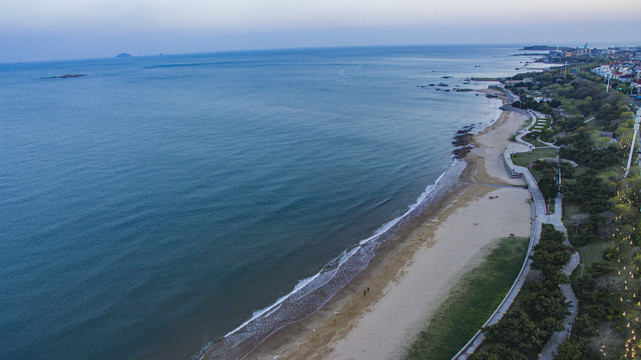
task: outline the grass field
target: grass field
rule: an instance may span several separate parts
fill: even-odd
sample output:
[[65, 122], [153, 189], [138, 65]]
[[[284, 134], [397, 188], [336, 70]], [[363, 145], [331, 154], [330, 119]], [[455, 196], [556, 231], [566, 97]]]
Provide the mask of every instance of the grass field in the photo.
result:
[[605, 242], [599, 242], [582, 246], [577, 249], [581, 257], [582, 263], [589, 265], [594, 262], [603, 259], [603, 253], [612, 245], [607, 241]]
[[[580, 205], [576, 204], [571, 204], [565, 201], [563, 203], [563, 218], [566, 219], [573, 217], [574, 215], [581, 214]], [[566, 224], [569, 233], [570, 229], [575, 225], [570, 224]]]
[[424, 359], [437, 360], [450, 360], [471, 338], [483, 325], [501, 302], [518, 274], [523, 263], [529, 240], [528, 238], [504, 238], [499, 241], [498, 245], [488, 251], [487, 257], [476, 267], [464, 275], [446, 299], [426, 325], [422, 334], [417, 337], [409, 348], [405, 355], [405, 359], [412, 360]]
[[538, 148], [539, 147], [548, 147], [548, 145], [544, 143], [537, 139], [535, 139], [532, 143], [534, 146]]
[[535, 132], [530, 132], [523, 136], [522, 137], [521, 139], [529, 143], [533, 143], [537, 137], [541, 135], [541, 132], [533, 131]]
[[533, 162], [541, 158], [545, 158], [556, 157], [557, 151], [559, 150], [552, 148], [546, 148], [542, 149], [535, 149], [530, 153], [521, 153], [511, 154], [513, 163], [516, 165], [527, 167]]

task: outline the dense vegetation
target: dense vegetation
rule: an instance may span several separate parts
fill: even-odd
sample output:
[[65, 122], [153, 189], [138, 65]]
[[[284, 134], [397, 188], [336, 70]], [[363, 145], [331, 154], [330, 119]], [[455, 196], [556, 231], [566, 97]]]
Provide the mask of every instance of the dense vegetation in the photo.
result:
[[595, 142], [596, 131], [585, 127], [581, 127], [576, 129], [571, 133], [559, 139], [556, 144], [563, 145], [559, 151], [559, 155], [563, 158], [572, 160], [591, 169], [599, 170], [613, 165], [623, 158], [623, 152], [613, 144], [610, 144], [610, 138], [605, 137], [605, 143], [600, 137]]
[[563, 320], [568, 312], [564, 296], [559, 288], [559, 284], [567, 281], [559, 271], [568, 261], [571, 255], [571, 251], [569, 247], [563, 244], [565, 236], [562, 232], [555, 230], [552, 225], [544, 224], [540, 241], [535, 248], [532, 257], [532, 272], [507, 314], [496, 324], [484, 329], [486, 338], [481, 349], [470, 358], [475, 360], [524, 359], [534, 359], [554, 331], [561, 330]]
[[[636, 358], [641, 342], [637, 337], [641, 305], [639, 290], [639, 264], [641, 260], [641, 213], [639, 168], [635, 165], [627, 178], [623, 177], [623, 168], [631, 144], [634, 108], [627, 97], [617, 90], [626, 91], [628, 85], [613, 82], [609, 92], [601, 79], [588, 71], [598, 63], [586, 63], [539, 73], [523, 74], [515, 79], [533, 78], [533, 82], [518, 84], [510, 89], [523, 99], [514, 105], [539, 111], [550, 116], [554, 123], [545, 133], [553, 138], [559, 149], [560, 158], [573, 160], [579, 167], [563, 164], [557, 167], [563, 175], [562, 191], [564, 195], [564, 220], [571, 244], [581, 253], [582, 264], [572, 275], [571, 284], [580, 302], [579, 313], [568, 340], [562, 343], [555, 358], [559, 360]], [[485, 344], [484, 359], [530, 359], [548, 339], [540, 340], [537, 330], [544, 325], [538, 324], [524, 311], [516, 309], [507, 316], [509, 326], [515, 326], [516, 320], [521, 321], [524, 334], [518, 335], [518, 340], [530, 342], [528, 346], [509, 342]], [[543, 193], [547, 190], [552, 165], [535, 162], [531, 166]], [[545, 257], [544, 263], [555, 263], [554, 256], [535, 253], [535, 257]], [[493, 339], [493, 329], [488, 329], [488, 338]], [[540, 306], [547, 306], [546, 299], [540, 299]], [[547, 100], [538, 102], [534, 100], [537, 96]], [[550, 287], [551, 298], [555, 297]]]
[[615, 195], [614, 191], [610, 189], [603, 179], [599, 177], [595, 171], [589, 170], [577, 177], [575, 182], [564, 186], [565, 201], [572, 202], [579, 204], [581, 212], [592, 215], [600, 213], [609, 209], [610, 205], [608, 201], [611, 197]]
[[[555, 130], [569, 132], [584, 125], [587, 120], [594, 116], [602, 130], [614, 131], [619, 123], [632, 119], [634, 114], [630, 111], [628, 98], [619, 91], [606, 91], [606, 86], [596, 79], [588, 70], [599, 64], [594, 63], [586, 65], [578, 66], [572, 71], [557, 69], [540, 73], [525, 74], [534, 80], [526, 86], [515, 86], [510, 89], [522, 98], [515, 106], [523, 108], [529, 108], [543, 113], [552, 115], [557, 126]], [[552, 100], [534, 101], [535, 95], [541, 96]]]
[[[639, 264], [641, 260], [639, 249], [641, 234], [639, 227], [641, 220], [639, 193], [641, 189], [641, 181], [636, 177], [621, 179], [617, 182], [618, 192], [608, 210], [615, 214], [612, 231], [608, 232], [601, 231], [606, 222], [589, 221], [586, 232], [592, 232], [589, 241], [605, 243], [606, 247], [600, 259], [584, 259], [586, 266], [583, 276], [575, 276], [573, 286], [581, 303], [580, 311], [570, 338], [560, 346], [557, 360], [637, 358], [636, 352], [641, 344], [634, 334], [639, 331], [640, 306], [638, 290]], [[578, 236], [576, 240], [584, 240], [586, 236]]]
[[535, 177], [537, 181], [540, 190], [543, 196], [547, 203], [549, 203], [557, 196], [558, 192], [558, 187], [556, 177], [556, 168], [555, 164], [548, 162], [537, 160], [532, 165], [531, 171]]

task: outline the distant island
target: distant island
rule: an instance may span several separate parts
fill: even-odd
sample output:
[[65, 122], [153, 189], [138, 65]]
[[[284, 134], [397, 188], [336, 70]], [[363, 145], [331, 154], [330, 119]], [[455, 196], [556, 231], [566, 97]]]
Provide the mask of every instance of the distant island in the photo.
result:
[[85, 74], [77, 74], [73, 73], [75, 74], [67, 74], [59, 76], [54, 76], [41, 78], [44, 79], [63, 79], [74, 78], [83, 77], [87, 75]]
[[64, 74], [66, 75], [58, 76], [58, 78], [73, 78], [86, 76], [86, 74]]
[[115, 57], [118, 58], [127, 58], [134, 57], [131, 54], [124, 52], [119, 54]]
[[553, 51], [558, 49], [561, 50], [567, 50], [572, 48], [562, 47], [558, 47], [543, 45], [538, 45], [536, 46], [527, 46], [521, 49], [522, 50], [526, 50], [545, 51]]

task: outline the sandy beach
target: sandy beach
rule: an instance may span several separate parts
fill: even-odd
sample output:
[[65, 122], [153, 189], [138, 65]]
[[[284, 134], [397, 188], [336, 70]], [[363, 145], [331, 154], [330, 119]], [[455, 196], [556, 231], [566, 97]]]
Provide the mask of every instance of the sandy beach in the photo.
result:
[[529, 237], [531, 220], [530, 196], [521, 179], [510, 179], [505, 172], [501, 157], [503, 149], [521, 146], [508, 141], [509, 137], [524, 126], [527, 116], [511, 112], [504, 112], [495, 123], [473, 138], [475, 147], [465, 159], [468, 165], [457, 185], [436, 204], [430, 206], [392, 239], [381, 246], [370, 265], [318, 312], [301, 321], [290, 325], [273, 335], [245, 358], [254, 359], [397, 359], [463, 274], [481, 260], [486, 252], [500, 238], [511, 235]]

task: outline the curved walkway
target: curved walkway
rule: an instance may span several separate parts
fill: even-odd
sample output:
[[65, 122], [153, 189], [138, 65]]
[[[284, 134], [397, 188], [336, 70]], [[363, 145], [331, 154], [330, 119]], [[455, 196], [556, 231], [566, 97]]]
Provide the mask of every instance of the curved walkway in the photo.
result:
[[538, 141], [547, 146], [545, 147], [540, 147], [543, 148], [552, 148], [559, 149], [560, 147], [555, 145], [552, 143], [542, 141], [540, 138], [537, 138]]
[[[569, 284], [561, 284], [560, 288], [566, 299], [569, 304], [569, 313], [563, 321], [563, 331], [558, 331], [553, 333], [550, 340], [548, 341], [539, 355], [538, 359], [547, 360], [553, 359], [557, 351], [559, 345], [568, 338], [573, 324], [578, 314], [578, 300], [572, 288]], [[562, 194], [559, 194], [555, 200], [555, 213], [547, 216], [547, 222], [551, 224], [558, 230], [563, 232], [565, 236], [565, 244], [571, 246], [568, 238], [567, 231], [561, 220], [562, 198]], [[567, 264], [559, 271], [568, 276], [576, 269], [580, 262], [580, 256], [578, 252], [574, 252]]]
[[[525, 181], [532, 196], [532, 211], [533, 215], [531, 236], [524, 264], [514, 283], [501, 303], [486, 322], [482, 328], [495, 324], [500, 320], [510, 307], [524, 283], [532, 262], [530, 255], [535, 245], [539, 242], [543, 223], [550, 223], [558, 230], [565, 233], [565, 244], [570, 244], [567, 238], [567, 232], [561, 220], [562, 194], [559, 194], [555, 200], [555, 213], [547, 215], [543, 197], [533, 176], [527, 168], [519, 166], [513, 164], [510, 154], [513, 150], [506, 148], [503, 152], [503, 157], [506, 170], [511, 177], [522, 177]], [[559, 344], [568, 338], [573, 323], [578, 313], [578, 301], [570, 285], [564, 284], [559, 286], [569, 304], [570, 314], [563, 320], [564, 330], [554, 333], [540, 354], [539, 359], [552, 359], [557, 350]], [[485, 337], [480, 329], [472, 338], [451, 360], [465, 360], [479, 347]], [[580, 258], [578, 253], [574, 253], [568, 263], [561, 271], [569, 276], [579, 264]], [[528, 146], [532, 145], [520, 139], [530, 131], [526, 130], [519, 133], [516, 137], [517, 142]], [[537, 117], [528, 112], [531, 124]], [[505, 111], [512, 111], [507, 106]], [[515, 109], [520, 113], [524, 110]]]
[[[501, 303], [483, 326], [483, 328], [497, 323], [507, 311], [518, 294], [524, 283], [532, 262], [530, 255], [535, 245], [539, 242], [543, 220], [545, 216], [545, 204], [542, 195], [534, 178], [530, 172], [524, 167], [514, 165], [511, 160], [509, 155], [510, 151], [506, 148], [503, 153], [506, 169], [511, 176], [515, 175], [524, 179], [532, 196], [533, 201], [532, 206], [533, 219], [532, 228], [526, 259], [517, 278]], [[478, 347], [484, 339], [483, 333], [480, 329], [472, 338], [452, 359], [461, 360], [467, 359]]]
[[549, 162], [556, 162], [565, 163], [569, 164], [574, 168], [578, 167], [578, 164], [572, 160], [560, 158], [558, 156], [555, 158], [541, 158], [538, 160]]

